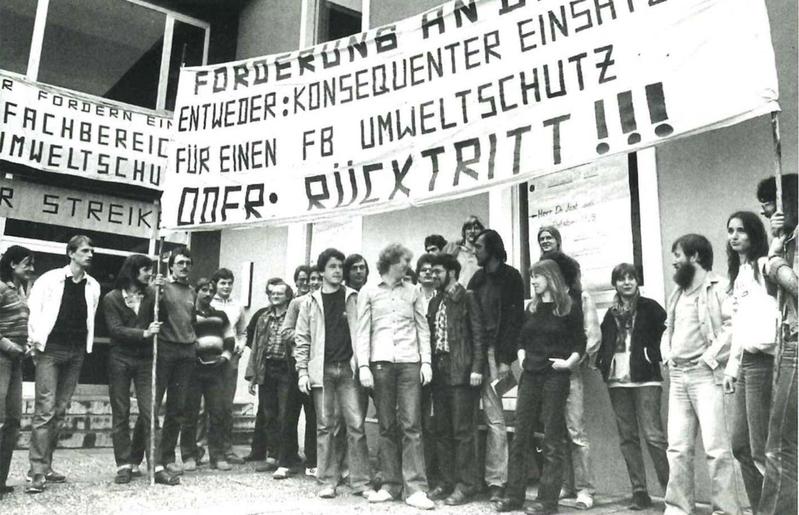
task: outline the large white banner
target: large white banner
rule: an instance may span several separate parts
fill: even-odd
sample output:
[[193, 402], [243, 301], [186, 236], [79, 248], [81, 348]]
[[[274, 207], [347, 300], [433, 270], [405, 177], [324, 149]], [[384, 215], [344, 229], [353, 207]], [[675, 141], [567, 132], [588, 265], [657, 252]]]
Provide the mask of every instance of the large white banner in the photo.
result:
[[405, 20], [352, 37], [295, 52], [181, 71], [162, 221], [167, 228], [206, 229], [257, 223], [317, 220], [354, 212], [365, 214], [450, 199], [517, 182], [700, 131], [734, 123], [777, 109], [777, 79], [766, 10], [763, 0], [458, 0]]
[[121, 104], [68, 90], [30, 81], [0, 70], [0, 159], [42, 170], [79, 176], [91, 179], [133, 185], [160, 190], [166, 173], [167, 156], [170, 150], [170, 117], [128, 105]]

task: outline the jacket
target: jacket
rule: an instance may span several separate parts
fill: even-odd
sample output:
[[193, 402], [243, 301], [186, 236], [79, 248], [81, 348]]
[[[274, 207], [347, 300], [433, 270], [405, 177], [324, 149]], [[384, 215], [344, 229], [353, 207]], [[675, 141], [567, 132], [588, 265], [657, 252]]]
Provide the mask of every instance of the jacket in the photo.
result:
[[[721, 308], [727, 296], [727, 290], [726, 281], [709, 271], [699, 290], [699, 312], [701, 332], [706, 342], [706, 349], [700, 357], [711, 369], [715, 370], [720, 367], [724, 367], [729, 357], [730, 351], [731, 321], [730, 312]], [[681, 288], [676, 288], [670, 296], [668, 303], [666, 327], [661, 340], [661, 353], [663, 361], [667, 363], [671, 362], [671, 342], [676, 304], [682, 292]]]
[[[473, 292], [467, 290], [458, 282], [453, 288], [443, 293], [437, 294], [429, 303], [427, 316], [430, 327], [432, 360], [434, 365], [434, 375], [433, 380], [448, 385], [469, 385], [471, 372], [482, 374], [486, 359], [486, 352], [484, 328], [479, 303]], [[448, 377], [444, 378], [435, 377], [439, 370], [435, 365], [439, 357], [435, 354], [436, 336], [436, 316], [442, 302], [444, 303], [447, 320], [447, 339], [449, 347], [449, 364]]]
[[[311, 388], [323, 388], [325, 345], [325, 321], [324, 306], [321, 288], [310, 294], [306, 302], [301, 303], [294, 334], [295, 341], [294, 356], [299, 377], [309, 376]], [[357, 299], [358, 293], [353, 289], [345, 287], [345, 306], [353, 349], [353, 354], [350, 362], [354, 375], [358, 369], [355, 348], [355, 336], [357, 332]]]
[[[247, 328], [247, 345], [251, 350], [245, 374], [245, 380], [253, 382], [256, 384], [264, 384], [265, 374], [266, 370], [265, 347], [255, 340], [255, 334], [259, 319], [262, 317], [274, 317], [274, 311], [272, 306], [259, 309], [251, 318]], [[290, 369], [293, 369], [292, 358], [293, 351], [291, 340], [286, 337], [285, 341], [288, 348], [289, 363]]]
[[[662, 360], [660, 348], [661, 338], [665, 330], [666, 312], [655, 300], [639, 296], [631, 337], [630, 362], [630, 380], [637, 383], [641, 382], [662, 381], [662, 377], [659, 364]], [[608, 309], [601, 324], [601, 342], [597, 356], [596, 365], [602, 374], [604, 381], [608, 380], [611, 365], [613, 361], [618, 332], [618, 328], [615, 318]]]
[[[45, 273], [36, 280], [31, 290], [28, 300], [30, 312], [28, 324], [28, 331], [31, 344], [39, 351], [45, 350], [47, 340], [55, 325], [59, 311], [63, 294], [65, 280], [72, 277], [70, 266], [68, 265], [62, 268], [51, 270]], [[87, 310], [86, 325], [87, 329], [86, 348], [87, 353], [91, 353], [93, 347], [95, 314], [100, 301], [101, 291], [99, 283], [87, 273], [83, 273], [86, 280], [85, 295]]]
[[138, 314], [126, 305], [121, 289], [115, 289], [106, 294], [102, 300], [102, 310], [111, 342], [112, 348], [131, 355], [142, 357], [152, 356], [152, 338], [144, 339], [144, 332], [154, 319], [154, 289], [148, 288], [144, 290]]
[[[517, 359], [516, 347], [523, 320], [524, 302], [524, 290], [522, 278], [518, 270], [502, 262], [496, 272], [499, 282], [499, 287], [501, 294], [501, 302], [500, 319], [497, 325], [497, 334], [486, 334], [486, 348], [494, 346], [498, 361], [509, 364]], [[481, 268], [474, 275], [466, 288], [477, 293], [486, 283], [486, 270]]]

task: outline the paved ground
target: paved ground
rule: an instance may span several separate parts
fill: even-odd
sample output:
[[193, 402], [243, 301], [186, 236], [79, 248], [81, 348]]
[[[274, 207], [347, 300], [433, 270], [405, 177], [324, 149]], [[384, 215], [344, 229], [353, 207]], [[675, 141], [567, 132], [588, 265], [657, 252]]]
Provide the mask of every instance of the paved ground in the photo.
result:
[[[183, 475], [183, 486], [171, 487], [157, 485], [150, 487], [146, 478], [138, 479], [128, 485], [115, 485], [112, 481], [114, 470], [111, 449], [88, 450], [57, 450], [55, 457], [55, 468], [69, 477], [69, 483], [49, 486], [44, 493], [36, 495], [24, 494], [24, 475], [27, 469], [27, 453], [23, 451], [16, 452], [12, 464], [9, 485], [16, 487], [15, 492], [0, 500], [0, 512], [4, 515], [84, 515], [140, 514], [147, 513], [247, 515], [281, 513], [304, 514], [340, 513], [376, 513], [411, 514], [417, 511], [398, 502], [370, 506], [364, 499], [352, 496], [346, 487], [340, 488], [338, 498], [331, 500], [322, 500], [314, 497], [318, 487], [312, 478], [296, 477], [281, 481], [272, 480], [270, 473], [254, 473], [254, 465], [242, 465], [227, 473], [208, 470], [206, 465], [197, 472]], [[589, 512], [576, 511], [564, 506], [561, 513], [621, 514], [632, 513], [653, 515], [662, 513], [662, 503], [658, 503], [655, 509], [645, 512], [632, 512], [625, 509], [628, 499], [623, 495], [597, 497], [597, 505]], [[464, 515], [488, 513], [493, 511], [485, 498], [480, 498], [471, 504], [451, 509], [440, 503], [435, 513]], [[533, 497], [532, 488], [527, 497]]]

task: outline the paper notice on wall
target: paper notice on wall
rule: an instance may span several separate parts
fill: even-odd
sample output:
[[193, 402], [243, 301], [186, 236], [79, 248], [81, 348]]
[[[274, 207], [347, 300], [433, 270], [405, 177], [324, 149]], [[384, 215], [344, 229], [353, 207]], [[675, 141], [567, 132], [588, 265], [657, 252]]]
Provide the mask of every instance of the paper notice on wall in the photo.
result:
[[583, 288], [593, 292], [611, 291], [610, 277], [613, 267], [622, 262], [633, 263], [633, 249], [631, 207], [627, 156], [614, 156], [586, 165], [537, 179], [529, 183], [532, 190], [528, 196], [531, 259], [534, 263], [541, 255], [536, 239], [541, 226], [553, 226], [560, 231], [562, 238], [562, 251], [577, 260], [581, 266]]

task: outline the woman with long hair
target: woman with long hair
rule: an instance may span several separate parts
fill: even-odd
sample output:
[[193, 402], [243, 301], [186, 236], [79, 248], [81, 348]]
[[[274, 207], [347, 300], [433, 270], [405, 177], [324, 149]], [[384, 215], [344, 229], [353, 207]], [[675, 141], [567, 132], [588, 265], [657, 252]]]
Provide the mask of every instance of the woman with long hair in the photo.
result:
[[729, 288], [733, 303], [731, 353], [725, 370], [724, 387], [725, 393], [734, 394], [734, 403], [731, 439], [733, 454], [740, 463], [746, 491], [752, 507], [757, 507], [761, 496], [765, 463], [765, 450], [768, 433], [768, 424], [772, 390], [772, 383], [778, 309], [776, 300], [770, 293], [775, 288], [766, 278], [765, 269], [768, 251], [767, 233], [759, 217], [754, 212], [740, 211], [730, 215], [727, 224], [728, 241], [727, 245]]
[[29, 311], [27, 302], [28, 284], [34, 270], [34, 255], [29, 249], [16, 245], [8, 248], [0, 260], [0, 499], [13, 488], [6, 486], [13, 451], [15, 447], [20, 425], [22, 405], [22, 361], [29, 351], [28, 338], [28, 325]]
[[556, 513], [563, 473], [566, 430], [565, 409], [569, 390], [571, 370], [576, 366], [585, 349], [585, 338], [580, 310], [575, 307], [559, 267], [554, 261], [545, 259], [534, 264], [530, 269], [531, 281], [534, 294], [524, 320], [517, 346], [517, 354], [523, 369], [518, 390], [516, 413], [516, 429], [509, 460], [507, 497], [495, 505], [497, 512], [520, 510], [523, 505], [526, 486], [528, 452], [533, 446], [533, 431], [540, 419], [543, 423], [544, 436], [543, 445], [544, 465], [538, 493], [539, 503], [527, 509], [527, 513], [540, 514]]

